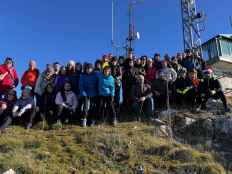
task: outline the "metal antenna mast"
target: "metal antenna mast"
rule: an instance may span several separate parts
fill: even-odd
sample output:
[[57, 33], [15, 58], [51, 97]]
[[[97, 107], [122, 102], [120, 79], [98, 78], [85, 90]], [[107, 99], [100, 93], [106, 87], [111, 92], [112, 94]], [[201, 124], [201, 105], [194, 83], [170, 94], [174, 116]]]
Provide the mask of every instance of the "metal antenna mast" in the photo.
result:
[[230, 16], [230, 24], [232, 28], [232, 16]]
[[128, 13], [129, 19], [129, 30], [128, 35], [126, 39], [126, 45], [117, 43], [116, 36], [115, 38], [116, 28], [116, 8], [117, 0], [112, 0], [112, 36], [111, 41], [113, 53], [114, 51], [118, 52], [118, 50], [123, 49], [127, 50], [126, 51], [126, 54], [127, 56], [132, 53], [134, 49], [133, 48], [134, 42], [135, 40], [140, 38], [140, 36], [138, 32], [135, 32], [135, 21], [134, 10], [134, 6], [144, 1], [142, 0], [129, 0], [128, 10], [129, 14]]
[[191, 50], [194, 52], [197, 51], [202, 55], [201, 42], [201, 31], [205, 30], [204, 29], [200, 29], [200, 24], [204, 22], [205, 18], [204, 14], [201, 12], [197, 12], [196, 5], [196, 1], [194, 0], [181, 0], [182, 19], [183, 30], [183, 34], [184, 50], [190, 49]]
[[138, 3], [142, 3], [144, 1], [142, 0], [129, 0], [128, 10], [129, 14], [129, 30], [127, 40], [126, 38], [127, 44], [126, 46], [127, 54], [128, 55], [132, 54], [134, 50], [133, 48], [134, 42], [135, 40], [140, 38], [139, 33], [135, 31], [135, 21], [134, 10], [134, 6], [138, 4]]

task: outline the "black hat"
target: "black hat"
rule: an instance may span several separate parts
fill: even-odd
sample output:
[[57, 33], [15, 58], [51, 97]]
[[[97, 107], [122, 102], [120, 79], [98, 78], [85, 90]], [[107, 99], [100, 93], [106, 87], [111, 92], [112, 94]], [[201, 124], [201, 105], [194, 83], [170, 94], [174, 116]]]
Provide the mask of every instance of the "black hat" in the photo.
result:
[[92, 68], [93, 70], [94, 67], [92, 63], [87, 63], [85, 67], [87, 68], [85, 69], [89, 69]]
[[114, 57], [111, 58], [111, 62], [116, 61], [118, 61], [118, 58], [114, 56]]

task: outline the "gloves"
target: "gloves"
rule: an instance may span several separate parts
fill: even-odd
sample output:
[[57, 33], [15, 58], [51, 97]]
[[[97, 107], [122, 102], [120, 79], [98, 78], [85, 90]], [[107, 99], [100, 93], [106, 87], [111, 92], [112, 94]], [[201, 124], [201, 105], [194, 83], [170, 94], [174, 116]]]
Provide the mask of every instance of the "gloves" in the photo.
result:
[[25, 112], [25, 110], [26, 109], [22, 108], [17, 115], [19, 116], [17, 117], [21, 117]]
[[62, 103], [62, 106], [65, 108], [69, 108], [69, 107], [66, 103]]

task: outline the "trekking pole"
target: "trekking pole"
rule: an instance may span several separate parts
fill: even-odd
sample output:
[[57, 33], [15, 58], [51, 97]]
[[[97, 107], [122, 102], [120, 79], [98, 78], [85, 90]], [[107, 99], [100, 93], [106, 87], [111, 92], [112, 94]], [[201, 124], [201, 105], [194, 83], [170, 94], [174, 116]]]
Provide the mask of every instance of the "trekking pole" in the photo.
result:
[[[143, 111], [143, 109], [144, 101], [141, 101], [140, 108], [140, 116], [145, 117], [145, 115]], [[139, 123], [141, 119], [142, 118], [139, 118]]]
[[172, 117], [171, 119], [170, 108], [170, 103], [169, 88], [169, 77], [167, 77], [166, 82], [167, 82], [166, 85], [167, 96], [166, 100], [167, 108], [167, 113], [168, 119], [170, 130], [169, 131], [170, 135], [169, 135], [171, 140], [173, 140], [172, 129], [172, 119], [171, 121]]

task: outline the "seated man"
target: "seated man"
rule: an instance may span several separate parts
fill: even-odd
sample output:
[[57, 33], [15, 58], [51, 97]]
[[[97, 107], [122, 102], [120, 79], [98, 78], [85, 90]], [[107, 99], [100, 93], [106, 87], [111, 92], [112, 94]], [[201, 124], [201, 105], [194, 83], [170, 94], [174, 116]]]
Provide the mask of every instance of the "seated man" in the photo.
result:
[[176, 103], [178, 107], [182, 107], [184, 105], [189, 104], [189, 102], [191, 99], [192, 95], [195, 95], [191, 93], [192, 86], [191, 81], [188, 80], [187, 76], [187, 72], [186, 68], [182, 68], [178, 73], [179, 75], [177, 79], [174, 84], [175, 100]]
[[24, 120], [22, 120], [25, 125], [26, 122], [26, 128], [29, 129], [32, 127], [32, 123], [35, 116], [35, 106], [33, 97], [31, 97], [31, 90], [32, 88], [28, 86], [27, 86], [23, 89], [22, 94], [22, 96], [17, 100], [13, 108], [13, 117], [19, 117], [23, 119]]
[[16, 93], [16, 91], [12, 90], [10, 90], [5, 97], [5, 98], [0, 101], [0, 131], [2, 131], [9, 126], [12, 122], [13, 117], [12, 116], [12, 110], [14, 105], [17, 98]]
[[206, 109], [206, 104], [209, 98], [218, 99], [220, 99], [222, 102], [224, 107], [224, 111], [227, 112], [231, 111], [230, 110], [228, 107], [226, 99], [224, 93], [223, 93], [221, 85], [218, 79], [214, 79], [213, 75], [213, 71], [211, 69], [207, 69], [203, 71], [204, 77], [203, 81], [200, 84], [199, 88], [202, 100], [201, 107], [201, 109]]
[[143, 117], [150, 118], [154, 117], [153, 116], [154, 106], [153, 97], [152, 99], [153, 94], [152, 93], [151, 86], [147, 83], [145, 83], [144, 76], [142, 75], [137, 75], [136, 79], [136, 83], [133, 85], [132, 90], [133, 101], [132, 108], [139, 120], [142, 113]]

